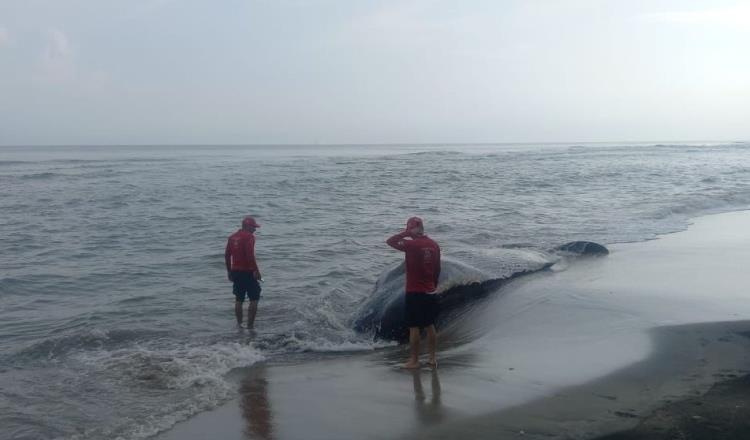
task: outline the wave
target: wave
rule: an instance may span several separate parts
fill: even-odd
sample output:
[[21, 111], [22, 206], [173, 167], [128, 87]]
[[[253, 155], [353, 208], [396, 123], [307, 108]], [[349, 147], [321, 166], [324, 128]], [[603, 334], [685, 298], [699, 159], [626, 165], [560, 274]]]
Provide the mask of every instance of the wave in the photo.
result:
[[684, 218], [688, 218], [697, 215], [713, 214], [732, 211], [739, 209], [743, 210], [750, 208], [750, 191], [743, 191], [731, 194], [714, 195], [708, 194], [698, 197], [692, 197], [679, 203], [674, 203], [654, 210], [648, 217], [655, 219], [667, 219], [675, 217]]
[[[74, 359], [87, 368], [87, 374], [106, 378], [106, 382], [114, 384], [119, 391], [117, 399], [125, 404], [128, 409], [105, 425], [89, 430], [84, 434], [72, 435], [71, 439], [116, 438], [131, 439], [143, 439], [151, 437], [198, 413], [215, 408], [236, 395], [238, 387], [226, 376], [231, 370], [249, 366], [266, 359], [254, 346], [244, 343], [222, 341], [205, 345], [198, 343], [181, 343], [170, 347], [158, 340], [146, 345], [137, 345], [116, 350], [100, 350], [79, 352]], [[160, 397], [155, 399], [147, 398], [153, 395]], [[165, 402], [164, 395], [170, 396]]]
[[63, 174], [51, 172], [40, 172], [36, 173], [26, 174], [19, 176], [19, 179], [26, 180], [43, 180], [50, 179], [62, 176], [64, 176]]
[[343, 353], [366, 352], [395, 345], [395, 342], [386, 340], [376, 340], [360, 334], [344, 334], [335, 336], [317, 337], [302, 333], [293, 332], [289, 334], [282, 334], [258, 339], [255, 346], [264, 352], [273, 353], [277, 352], [285, 354], [298, 353]]
[[137, 344], [133, 346], [114, 350], [103, 349], [82, 351], [74, 355], [76, 359], [98, 371], [105, 371], [110, 374], [117, 373], [119, 380], [154, 389], [182, 389], [224, 384], [224, 375], [234, 368], [247, 367], [266, 358], [252, 345], [235, 342], [218, 342], [210, 345], [188, 344], [170, 348], [160, 347], [165, 341], [153, 340], [145, 345]]
[[22, 359], [27, 361], [34, 360], [60, 360], [66, 357], [69, 353], [90, 350], [108, 350], [115, 349], [124, 344], [166, 337], [168, 333], [163, 331], [145, 330], [108, 330], [100, 328], [91, 328], [71, 334], [49, 338], [26, 347], [13, 354], [12, 358], [18, 361]]
[[0, 160], [0, 167], [5, 166], [10, 166], [26, 164], [32, 163], [34, 162], [28, 161], [18, 161], [12, 160], [6, 161]]
[[[63, 418], [49, 426], [46, 420], [30, 430], [32, 435], [55, 432], [55, 438], [82, 439], [117, 438], [134, 440], [149, 438], [198, 413], [213, 409], [237, 395], [237, 387], [230, 372], [238, 368], [248, 367], [264, 360], [265, 356], [251, 342], [233, 337], [229, 340], [173, 339], [163, 332], [155, 331], [95, 329], [46, 341], [28, 348], [13, 360], [11, 367], [35, 377], [34, 371], [45, 371], [54, 365], [54, 371], [46, 373], [46, 384], [41, 384], [39, 390], [29, 390], [27, 395], [35, 405], [12, 408], [14, 420], [22, 427], [39, 420], [38, 411], [58, 414]], [[66, 398], [61, 401], [41, 399], [49, 391]], [[101, 413], [100, 407], [119, 407], [117, 413]], [[29, 362], [28, 357], [39, 358], [39, 362]], [[9, 393], [19, 384], [9, 384]], [[69, 400], [76, 401], [75, 409], [70, 407]]]

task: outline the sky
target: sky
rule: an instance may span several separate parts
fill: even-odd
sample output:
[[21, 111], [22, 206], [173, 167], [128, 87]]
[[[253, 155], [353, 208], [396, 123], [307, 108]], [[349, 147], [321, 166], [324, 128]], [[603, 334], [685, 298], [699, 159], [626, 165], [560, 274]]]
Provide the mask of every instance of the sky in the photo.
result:
[[370, 0], [0, 0], [0, 145], [263, 144], [492, 143], [717, 140], [750, 140], [750, 1], [641, 0]]

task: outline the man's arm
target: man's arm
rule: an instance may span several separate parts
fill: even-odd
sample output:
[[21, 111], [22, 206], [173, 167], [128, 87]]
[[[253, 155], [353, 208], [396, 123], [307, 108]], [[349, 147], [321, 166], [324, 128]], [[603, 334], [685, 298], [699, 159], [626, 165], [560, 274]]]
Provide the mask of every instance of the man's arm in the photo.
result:
[[435, 269], [434, 279], [434, 283], [437, 289], [439, 278], [441, 270], [441, 255], [439, 245], [437, 248], [436, 271]]
[[406, 242], [405, 238], [409, 236], [409, 232], [405, 231], [392, 236], [385, 241], [391, 247], [400, 251], [406, 251]]
[[227, 271], [228, 278], [231, 282], [232, 281], [231, 268], [231, 256], [230, 243], [228, 239], [227, 244], [225, 250], [225, 263]]
[[250, 240], [248, 240], [246, 252], [252, 267], [255, 278], [258, 280], [262, 279], [262, 277], [259, 269], [257, 263], [254, 251], [255, 243], [255, 239], [254, 237]]

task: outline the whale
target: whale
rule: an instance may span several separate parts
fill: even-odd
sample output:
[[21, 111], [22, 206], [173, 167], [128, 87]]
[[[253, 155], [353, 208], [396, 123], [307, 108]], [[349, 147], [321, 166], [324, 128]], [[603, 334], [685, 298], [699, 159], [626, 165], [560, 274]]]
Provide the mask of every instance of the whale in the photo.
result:
[[[505, 285], [521, 277], [547, 270], [565, 258], [578, 257], [600, 257], [610, 253], [605, 246], [590, 241], [574, 241], [554, 248], [550, 251], [540, 251], [525, 249], [503, 249], [487, 252], [480, 259], [475, 255], [463, 255], [463, 258], [443, 257], [441, 263], [441, 271], [436, 291], [440, 312], [435, 326], [439, 328], [456, 315], [454, 312], [491, 294], [500, 290]], [[353, 329], [360, 333], [370, 333], [374, 339], [395, 341], [402, 343], [408, 341], [408, 329], [404, 323], [405, 297], [404, 291], [405, 279], [405, 264], [402, 262], [392, 265], [380, 274], [372, 292], [360, 307], [353, 320]]]
[[585, 241], [574, 241], [555, 247], [556, 251], [564, 252], [580, 256], [605, 256], [609, 254], [609, 250], [604, 246], [595, 242]]

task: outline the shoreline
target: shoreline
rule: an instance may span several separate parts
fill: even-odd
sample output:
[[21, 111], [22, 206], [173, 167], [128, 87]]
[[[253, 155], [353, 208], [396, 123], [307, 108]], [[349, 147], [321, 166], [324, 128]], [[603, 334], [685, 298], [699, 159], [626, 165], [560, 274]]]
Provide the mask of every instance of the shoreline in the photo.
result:
[[696, 218], [686, 231], [660, 236], [657, 240], [614, 245], [610, 257], [572, 262], [569, 266], [517, 281], [471, 311], [442, 331], [448, 348], [439, 352], [439, 371], [423, 370], [412, 373], [398, 368], [405, 354], [402, 347], [361, 354], [342, 354], [300, 364], [275, 365], [268, 362], [231, 373], [238, 381], [239, 397], [211, 411], [200, 414], [155, 437], [162, 440], [216, 437], [225, 439], [366, 438], [563, 438], [615, 440], [621, 437], [601, 437], [633, 429], [663, 407], [707, 393], [723, 380], [747, 376], [750, 357], [750, 305], [745, 305], [743, 261], [750, 261], [750, 234], [743, 225], [750, 224], [750, 210]]
[[[455, 424], [439, 427], [409, 438], [426, 438], [447, 439], [461, 437], [476, 439], [515, 438], [519, 436], [529, 439], [573, 438], [578, 439], [620, 440], [610, 435], [632, 429], [662, 406], [700, 397], [727, 379], [750, 376], [750, 320], [662, 327], [653, 330], [652, 337], [655, 344], [653, 356], [586, 384], [563, 389], [547, 397], [519, 406], [467, 419]], [[626, 439], [642, 438], [635, 436]]]

